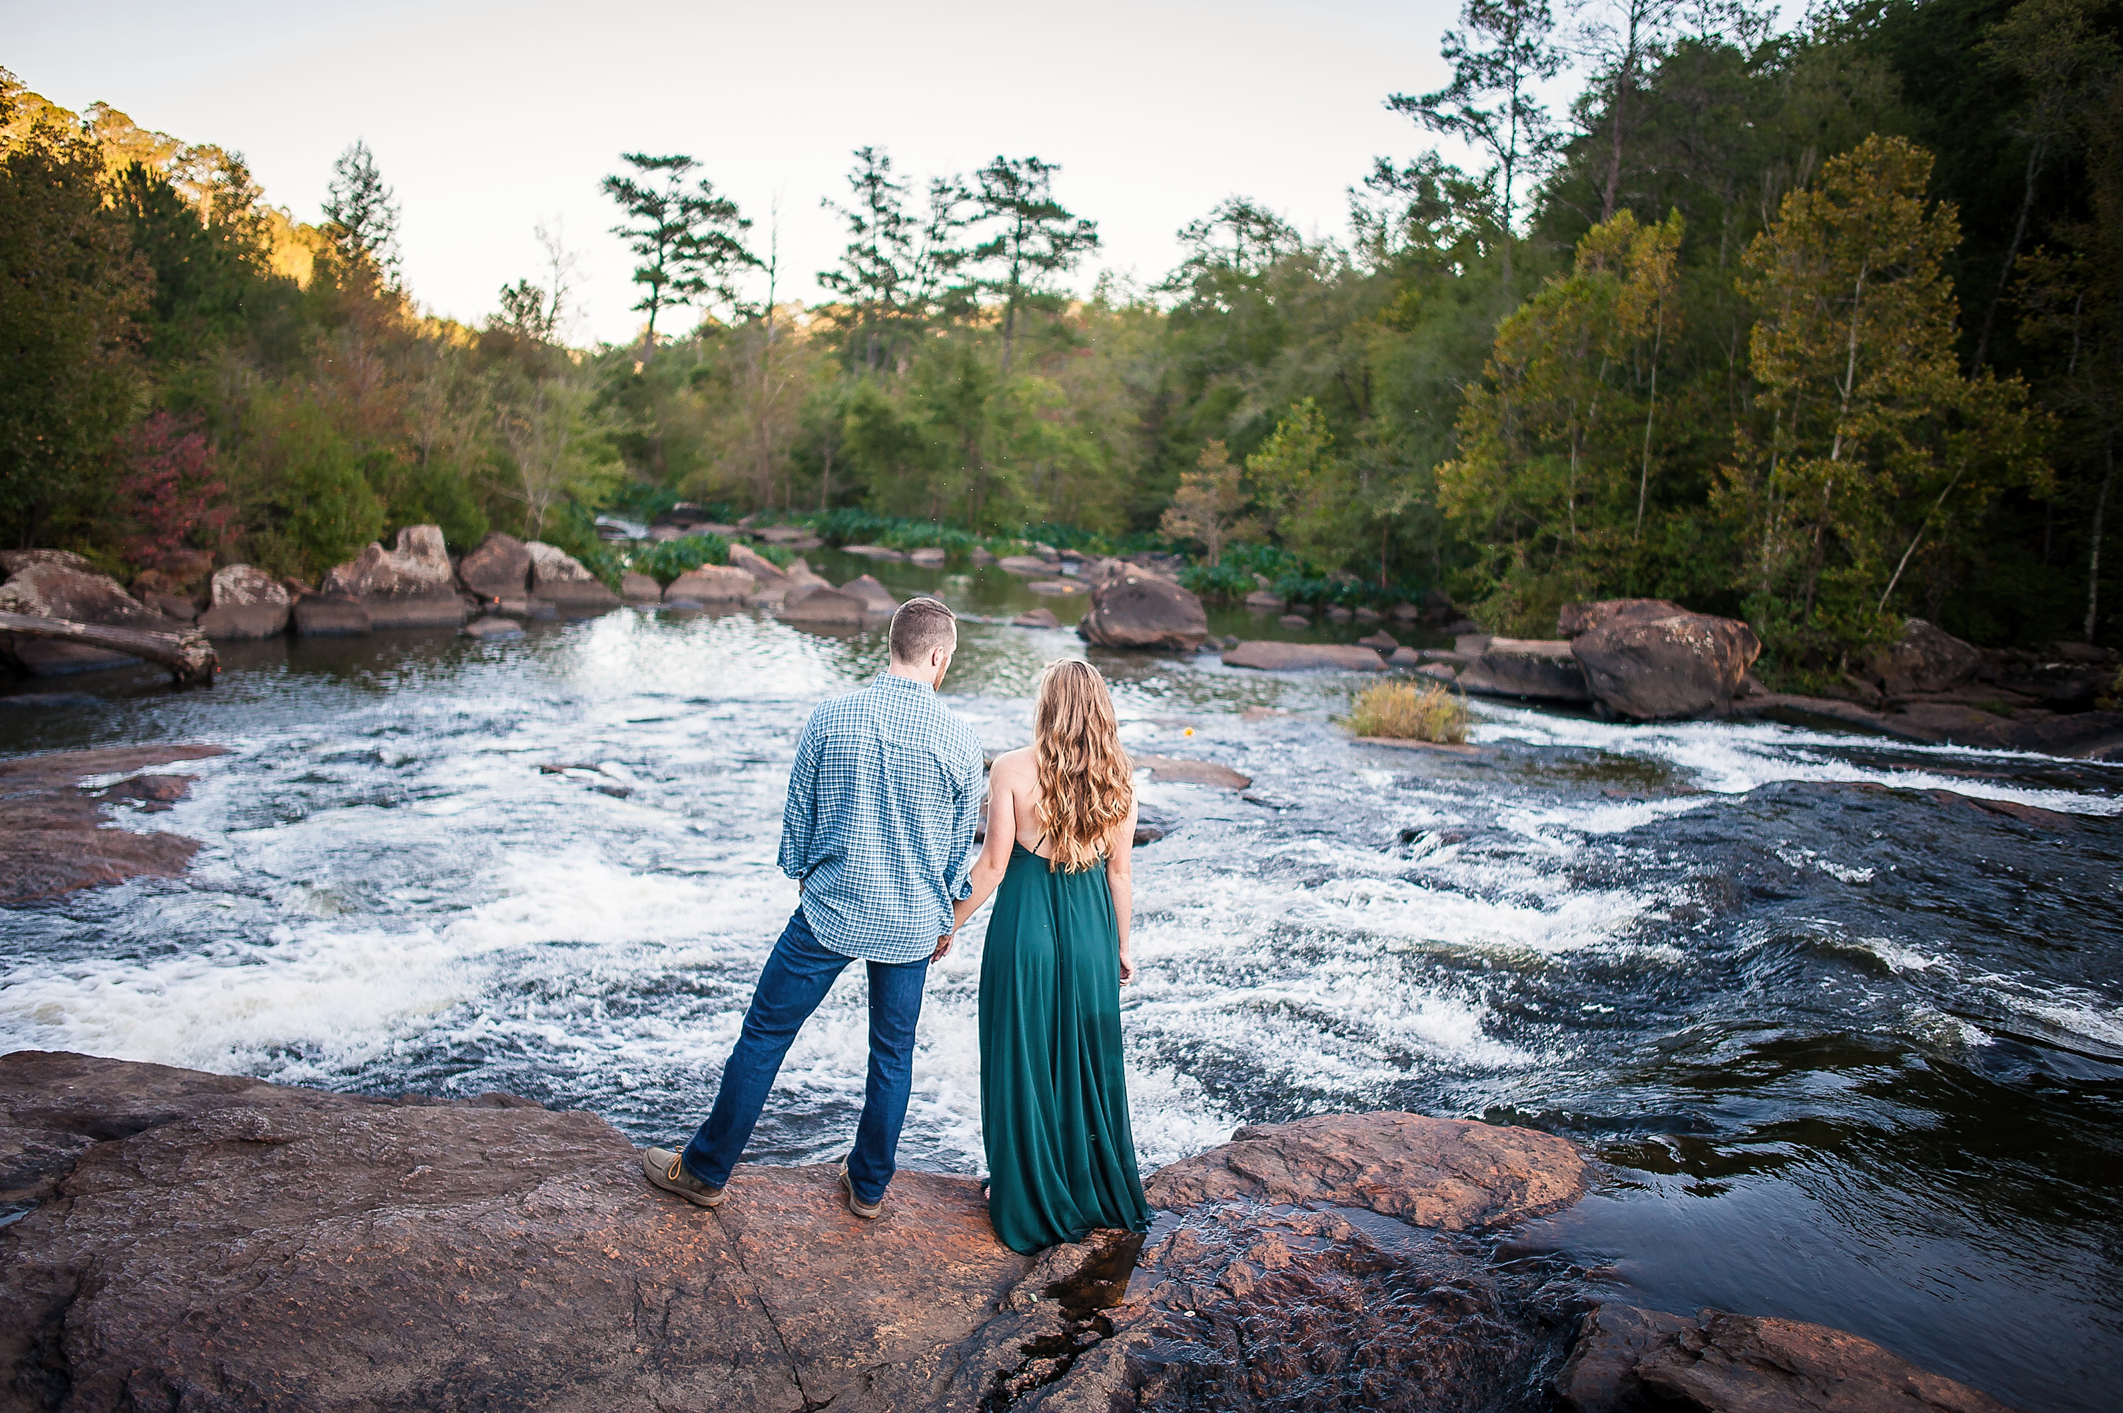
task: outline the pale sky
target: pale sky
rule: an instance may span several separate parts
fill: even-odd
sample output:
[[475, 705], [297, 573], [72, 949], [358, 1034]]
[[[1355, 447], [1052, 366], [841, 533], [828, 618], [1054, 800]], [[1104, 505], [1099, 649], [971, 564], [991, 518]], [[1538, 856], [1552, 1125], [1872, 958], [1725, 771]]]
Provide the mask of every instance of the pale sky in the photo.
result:
[[969, 171], [999, 153], [1058, 162], [1057, 197], [1099, 225], [1104, 247], [1073, 281], [1083, 291], [1103, 267], [1153, 283], [1178, 261], [1175, 230], [1233, 192], [1250, 195], [1310, 234], [1345, 232], [1346, 194], [1377, 155], [1412, 156], [1430, 139], [1381, 105], [1386, 94], [1441, 86], [1440, 33], [1457, 16], [1457, 0], [1225, 0], [1091, 0], [1067, 10], [934, 0], [916, 5], [661, 3], [562, 5], [545, 0], [398, 0], [323, 6], [258, 1], [107, 0], [95, 6], [0, 0], [0, 61], [34, 90], [74, 111], [105, 100], [145, 127], [242, 151], [272, 202], [315, 222], [336, 156], [357, 136], [369, 142], [402, 210], [400, 239], [407, 282], [423, 306], [470, 323], [488, 316], [501, 285], [539, 270], [534, 225], [556, 217], [581, 258], [577, 339], [626, 340], [639, 326], [615, 209], [597, 188], [624, 150], [689, 153], [754, 222], [753, 245], [764, 256], [771, 210], [778, 205], [783, 298], [815, 299], [845, 235], [819, 198], [844, 195], [851, 148], [886, 147], [904, 177]]

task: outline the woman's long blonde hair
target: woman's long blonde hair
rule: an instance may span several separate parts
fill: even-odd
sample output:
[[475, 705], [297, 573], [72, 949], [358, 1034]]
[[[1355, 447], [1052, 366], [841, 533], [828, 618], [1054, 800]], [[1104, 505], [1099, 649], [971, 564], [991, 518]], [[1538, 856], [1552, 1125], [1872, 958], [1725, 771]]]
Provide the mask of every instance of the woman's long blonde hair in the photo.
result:
[[1080, 660], [1059, 660], [1049, 664], [1041, 677], [1035, 715], [1035, 759], [1040, 798], [1036, 814], [1052, 846], [1050, 870], [1057, 865], [1070, 872], [1086, 871], [1105, 858], [1108, 837], [1133, 804], [1132, 766], [1120, 743], [1115, 715], [1105, 681], [1094, 667]]

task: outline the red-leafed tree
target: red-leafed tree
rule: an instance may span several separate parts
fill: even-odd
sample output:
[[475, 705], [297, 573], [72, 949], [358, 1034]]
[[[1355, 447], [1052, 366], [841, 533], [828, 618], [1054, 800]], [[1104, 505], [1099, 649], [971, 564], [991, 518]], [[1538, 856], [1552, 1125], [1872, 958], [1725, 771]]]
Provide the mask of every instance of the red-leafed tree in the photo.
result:
[[133, 530], [125, 545], [127, 559], [144, 568], [172, 569], [192, 550], [204, 548], [226, 530], [234, 510], [227, 502], [227, 486], [218, 476], [214, 452], [195, 421], [158, 411], [120, 437], [120, 449], [125, 471], [118, 487], [118, 501]]

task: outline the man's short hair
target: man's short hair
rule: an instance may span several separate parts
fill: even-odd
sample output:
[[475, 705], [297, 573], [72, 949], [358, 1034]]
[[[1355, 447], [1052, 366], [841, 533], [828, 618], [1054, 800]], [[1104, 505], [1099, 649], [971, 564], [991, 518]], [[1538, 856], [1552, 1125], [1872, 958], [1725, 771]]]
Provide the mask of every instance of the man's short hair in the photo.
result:
[[945, 604], [932, 597], [915, 597], [902, 604], [894, 613], [889, 632], [889, 652], [894, 661], [911, 664], [926, 664], [932, 650], [938, 647], [951, 647], [956, 641], [956, 617]]

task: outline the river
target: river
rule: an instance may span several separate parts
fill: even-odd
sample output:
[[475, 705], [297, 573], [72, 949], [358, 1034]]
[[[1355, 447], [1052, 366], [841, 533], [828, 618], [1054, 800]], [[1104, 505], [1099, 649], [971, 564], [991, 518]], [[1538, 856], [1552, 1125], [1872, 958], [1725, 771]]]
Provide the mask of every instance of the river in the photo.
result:
[[[1143, 802], [1171, 831], [1137, 855], [1137, 983], [1123, 997], [1135, 1131], [1146, 1168], [1221, 1142], [1238, 1124], [1381, 1106], [1538, 1125], [1585, 1143], [1606, 1165], [1591, 1198], [1516, 1237], [1514, 1253], [1562, 1253], [1593, 1295], [1690, 1313], [1702, 1304], [1845, 1327], [2034, 1413], [2112, 1408], [2123, 1322], [2123, 767], [1909, 745], [1767, 722], [1629, 726], [1480, 702], [1471, 758], [1357, 745], [1333, 722], [1358, 684], [1344, 675], [1267, 676], [1193, 659], [1089, 652], [1113, 682], [1130, 750], [1224, 761], [1254, 778], [1243, 794], [1138, 778]], [[640, 1141], [679, 1139], [704, 1115], [758, 968], [797, 895], [773, 866], [787, 765], [807, 708], [882, 668], [882, 632], [806, 632], [758, 615], [620, 612], [483, 645], [442, 632], [227, 646], [213, 690], [173, 695], [142, 670], [15, 685], [16, 692], [93, 692], [100, 704], [0, 710], [0, 754], [170, 740], [221, 743], [187, 801], [123, 827], [172, 829], [205, 842], [191, 872], [0, 913], [0, 1048], [64, 1048], [365, 1092], [507, 1090], [600, 1114]], [[950, 1172], [981, 1170], [975, 1018], [980, 922], [931, 978], [901, 1162]], [[753, 1149], [763, 1161], [829, 1161], [847, 1142], [861, 1098], [865, 1005], [854, 968], [796, 1043]], [[1027, 741], [1031, 686], [1046, 659], [1086, 652], [1073, 633], [968, 623], [945, 695], [994, 749]], [[1014, 580], [886, 566], [880, 578], [992, 617], [1036, 603]], [[828, 554], [836, 579], [865, 567]]]

